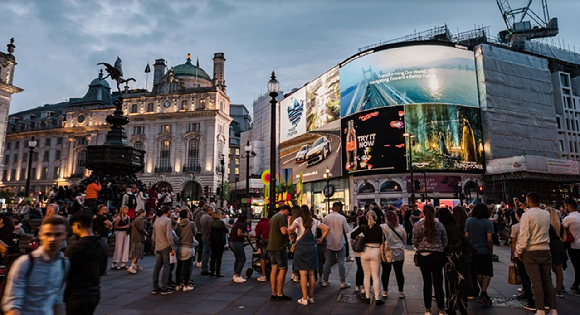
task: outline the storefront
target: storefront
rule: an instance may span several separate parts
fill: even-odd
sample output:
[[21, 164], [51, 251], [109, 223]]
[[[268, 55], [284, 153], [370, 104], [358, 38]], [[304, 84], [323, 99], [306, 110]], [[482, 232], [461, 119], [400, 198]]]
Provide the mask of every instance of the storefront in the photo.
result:
[[306, 204], [313, 209], [314, 213], [319, 213], [322, 215], [328, 214], [329, 210], [329, 206], [332, 207], [332, 203], [339, 201], [345, 205], [343, 209], [350, 209], [350, 192], [348, 179], [332, 179], [329, 184], [334, 187], [334, 193], [331, 198], [326, 198], [323, 192], [326, 185], [326, 181], [321, 181], [304, 184], [304, 188], [305, 194], [304, 193], [303, 203]]

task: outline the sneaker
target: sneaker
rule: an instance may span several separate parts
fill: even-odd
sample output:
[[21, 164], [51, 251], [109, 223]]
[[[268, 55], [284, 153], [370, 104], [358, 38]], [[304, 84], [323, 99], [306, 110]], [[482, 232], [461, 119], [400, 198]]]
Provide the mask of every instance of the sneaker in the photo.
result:
[[560, 298], [563, 298], [564, 296], [562, 291], [556, 290], [556, 296]]
[[236, 277], [234, 280], [234, 282], [239, 283], [245, 283], [246, 281], [246, 279], [240, 276]]
[[300, 298], [297, 302], [302, 305], [306, 305], [304, 306], [308, 305], [308, 300], [303, 300], [305, 299]]
[[387, 291], [383, 291], [381, 295], [383, 296], [381, 297], [388, 297], [388, 292]]
[[137, 270], [132, 266], [126, 270], [128, 271], [128, 272], [132, 274], [136, 274], [137, 272]]
[[257, 281], [260, 282], [265, 282], [267, 281], [267, 277], [265, 276], [261, 276], [257, 278]]
[[314, 298], [309, 298], [307, 299], [309, 304], [314, 304]]
[[426, 309], [425, 311], [425, 315], [431, 315], [431, 313], [430, 309]]
[[529, 304], [526, 304], [522, 307], [525, 309], [531, 311], [536, 311], [536, 307]]
[[398, 294], [398, 297], [401, 298], [405, 298], [406, 296], [404, 292], [400, 291]]
[[161, 289], [157, 288], [158, 289], [153, 289], [151, 293], [151, 294], [155, 295], [159, 293], [161, 293]]
[[291, 297], [284, 295], [280, 296], [278, 296], [277, 295], [276, 300], [281, 301], [291, 301], [292, 299]]
[[329, 285], [328, 281], [324, 281], [324, 279], [321, 284], [322, 287], [327, 287]]
[[355, 286], [354, 288], [354, 292], [359, 292], [359, 286]]
[[189, 286], [183, 286], [183, 292], [186, 292], [194, 290], [195, 287], [193, 286], [187, 285]]
[[385, 302], [379, 299], [378, 298], [375, 302], [375, 305], [383, 305], [384, 303]]
[[347, 282], [342, 282], [340, 286], [340, 289], [346, 289], [351, 287], [351, 285]]
[[174, 293], [174, 290], [170, 288], [168, 288], [164, 290], [161, 290], [161, 295], [168, 295]]

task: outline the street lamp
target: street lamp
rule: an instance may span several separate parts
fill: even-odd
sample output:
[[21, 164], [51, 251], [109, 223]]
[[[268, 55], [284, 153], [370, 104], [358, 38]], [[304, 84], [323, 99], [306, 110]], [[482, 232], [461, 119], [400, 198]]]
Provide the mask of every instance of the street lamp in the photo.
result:
[[249, 207], [248, 204], [249, 200], [251, 200], [250, 191], [249, 170], [249, 163], [250, 157], [257, 155], [252, 151], [252, 147], [249, 141], [247, 141], [247, 143], [245, 147], [246, 155], [246, 202], [245, 204], [247, 217], [250, 218], [251, 210], [251, 202]]
[[407, 149], [408, 163], [410, 171], [410, 184], [411, 192], [410, 205], [414, 205], [415, 203], [415, 194], [414, 179], [413, 175], [412, 154], [412, 147], [411, 149], [412, 142], [412, 138], [416, 137], [415, 136], [415, 135], [409, 133], [405, 133], [402, 135], [406, 138], [407, 142]]
[[331, 212], [330, 211], [330, 204], [329, 200], [330, 190], [330, 182], [332, 177], [332, 173], [330, 171], [328, 167], [327, 167], [324, 174], [323, 173], [323, 177], [326, 181], [326, 187], [324, 193], [327, 200], [327, 213]]
[[223, 209], [224, 205], [224, 182], [225, 164], [225, 154], [224, 156], [222, 153], [220, 162], [221, 168], [221, 187], [220, 194], [221, 206]]
[[267, 84], [269, 95], [271, 98], [270, 102], [271, 104], [271, 109], [270, 148], [270, 184], [269, 205], [268, 207], [271, 214], [276, 209], [275, 204], [276, 198], [275, 194], [276, 176], [276, 130], [277, 132], [276, 123], [276, 111], [277, 99], [279, 92], [279, 83], [276, 79], [275, 73], [273, 70], [270, 81]]
[[34, 149], [36, 146], [38, 142], [34, 139], [34, 135], [28, 142], [29, 151], [28, 162], [28, 167], [26, 183], [25, 188], [25, 198], [28, 198], [30, 193], [30, 181], [31, 177], [32, 159], [34, 151]]

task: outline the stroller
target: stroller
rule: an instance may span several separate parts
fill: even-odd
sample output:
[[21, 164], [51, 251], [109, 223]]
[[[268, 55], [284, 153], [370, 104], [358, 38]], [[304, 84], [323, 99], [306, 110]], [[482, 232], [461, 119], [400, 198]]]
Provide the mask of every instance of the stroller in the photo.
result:
[[[250, 239], [251, 238], [247, 238], [247, 240], [249, 244], [252, 249], [252, 254], [251, 267], [246, 270], [246, 278], [250, 278], [254, 272], [254, 271], [260, 274], [261, 274], [262, 271], [261, 266], [261, 254], [258, 250], [257, 245], [257, 243], [255, 247], [254, 245]], [[266, 276], [269, 280], [271, 269], [270, 261], [269, 258], [265, 258], [266, 264]]]

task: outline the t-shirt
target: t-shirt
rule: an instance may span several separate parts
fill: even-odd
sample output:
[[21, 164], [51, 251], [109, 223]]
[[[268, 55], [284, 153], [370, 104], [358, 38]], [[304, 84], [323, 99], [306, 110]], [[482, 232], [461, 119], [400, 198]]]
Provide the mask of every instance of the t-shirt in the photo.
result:
[[100, 215], [97, 215], [95, 219], [94, 218], [93, 227], [94, 233], [98, 234], [101, 237], [108, 237], [109, 231], [109, 229], [105, 227], [104, 222], [107, 220], [112, 221], [107, 216], [98, 214]]
[[468, 234], [471, 245], [477, 250], [477, 254], [490, 254], [491, 252], [488, 246], [487, 239], [487, 233], [494, 234], [494, 229], [493, 224], [490, 220], [486, 218], [480, 219], [473, 217], [467, 219], [465, 229]]
[[575, 239], [571, 244], [571, 248], [576, 249], [580, 249], [580, 212], [576, 211], [571, 213], [565, 218], [564, 217], [563, 223], [564, 227], [568, 229]]
[[[303, 221], [301, 217], [299, 217], [294, 221], [292, 225], [296, 230], [297, 235], [297, 239], [301, 238], [305, 231], [306, 231], [303, 225]], [[311, 230], [314, 236], [316, 237], [316, 231], [320, 223], [317, 219], [313, 219], [313, 222]]]
[[288, 235], [284, 235], [280, 232], [282, 227], [288, 227], [288, 223], [286, 217], [280, 213], [276, 213], [270, 220], [270, 226], [268, 248], [267, 246], [268, 251], [280, 251], [287, 247], [289, 242]]
[[241, 233], [245, 233], [246, 231], [246, 226], [245, 224], [241, 222], [238, 222], [232, 227], [231, 232], [229, 237], [229, 241], [232, 242], [243, 242], [245, 238], [238, 236], [238, 230], [241, 230]]

